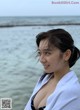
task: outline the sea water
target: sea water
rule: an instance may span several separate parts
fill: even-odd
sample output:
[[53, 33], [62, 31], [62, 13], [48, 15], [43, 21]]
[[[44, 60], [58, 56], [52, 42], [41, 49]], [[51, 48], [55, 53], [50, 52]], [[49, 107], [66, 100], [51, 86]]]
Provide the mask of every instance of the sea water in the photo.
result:
[[[62, 28], [66, 30], [72, 35], [75, 42], [75, 44], [80, 50], [80, 18], [79, 16], [75, 17], [68, 17], [62, 16], [64, 17], [0, 17], [0, 98], [12, 98], [12, 104], [13, 110], [23, 110], [28, 100], [37, 81], [40, 76], [43, 72], [43, 68], [41, 64], [39, 63], [37, 58], [36, 57], [36, 51], [37, 49], [35, 41], [36, 39], [36, 35], [41, 32], [49, 30], [49, 29]], [[80, 81], [80, 60], [78, 60], [73, 68], [72, 68], [76, 73]]]

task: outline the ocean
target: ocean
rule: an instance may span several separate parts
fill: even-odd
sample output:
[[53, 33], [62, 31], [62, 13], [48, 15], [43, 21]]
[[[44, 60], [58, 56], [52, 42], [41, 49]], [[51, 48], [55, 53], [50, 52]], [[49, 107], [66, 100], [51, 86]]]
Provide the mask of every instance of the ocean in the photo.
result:
[[[74, 40], [76, 46], [80, 49], [80, 16], [57, 16], [51, 17], [53, 16], [47, 17], [49, 16], [43, 17], [36, 16], [34, 17], [17, 17], [13, 16], [15, 17], [0, 17], [0, 98], [12, 98], [12, 106], [13, 110], [24, 110], [24, 108], [29, 98], [38, 79], [43, 72], [43, 68], [42, 66], [36, 57], [36, 49], [37, 49], [35, 41], [36, 40], [36, 36], [39, 32], [50, 30], [48, 29], [62, 28], [68, 31], [72, 36]], [[78, 60], [73, 68], [70, 69], [73, 69], [75, 71], [80, 81], [80, 60]]]

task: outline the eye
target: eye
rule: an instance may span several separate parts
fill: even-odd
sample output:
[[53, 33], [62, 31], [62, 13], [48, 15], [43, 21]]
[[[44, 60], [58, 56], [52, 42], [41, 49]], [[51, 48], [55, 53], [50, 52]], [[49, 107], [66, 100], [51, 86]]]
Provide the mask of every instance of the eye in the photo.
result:
[[50, 52], [45, 52], [45, 56], [46, 54], [47, 56], [51, 54]]
[[41, 54], [40, 50], [39, 52], [38, 50], [38, 56], [42, 55]]

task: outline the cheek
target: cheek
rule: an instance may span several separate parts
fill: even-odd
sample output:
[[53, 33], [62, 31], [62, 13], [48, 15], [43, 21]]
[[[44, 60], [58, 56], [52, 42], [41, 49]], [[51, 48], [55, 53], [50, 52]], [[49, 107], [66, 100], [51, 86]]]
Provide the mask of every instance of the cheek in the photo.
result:
[[57, 61], [59, 60], [54, 57], [49, 57], [51, 58], [47, 58], [47, 62], [51, 65], [53, 66], [57, 64], [58, 63], [60, 63]]
[[56, 56], [51, 58], [50, 57], [49, 62], [56, 67], [60, 65], [62, 65], [63, 61], [63, 58], [58, 55], [54, 55]]

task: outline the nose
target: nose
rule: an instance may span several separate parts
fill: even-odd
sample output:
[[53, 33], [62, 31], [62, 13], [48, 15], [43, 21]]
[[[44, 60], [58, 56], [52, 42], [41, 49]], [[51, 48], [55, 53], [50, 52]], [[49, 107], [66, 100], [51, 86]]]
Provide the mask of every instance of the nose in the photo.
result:
[[39, 58], [39, 59], [41, 63], [45, 63], [46, 61], [46, 59], [44, 55], [41, 55]]

